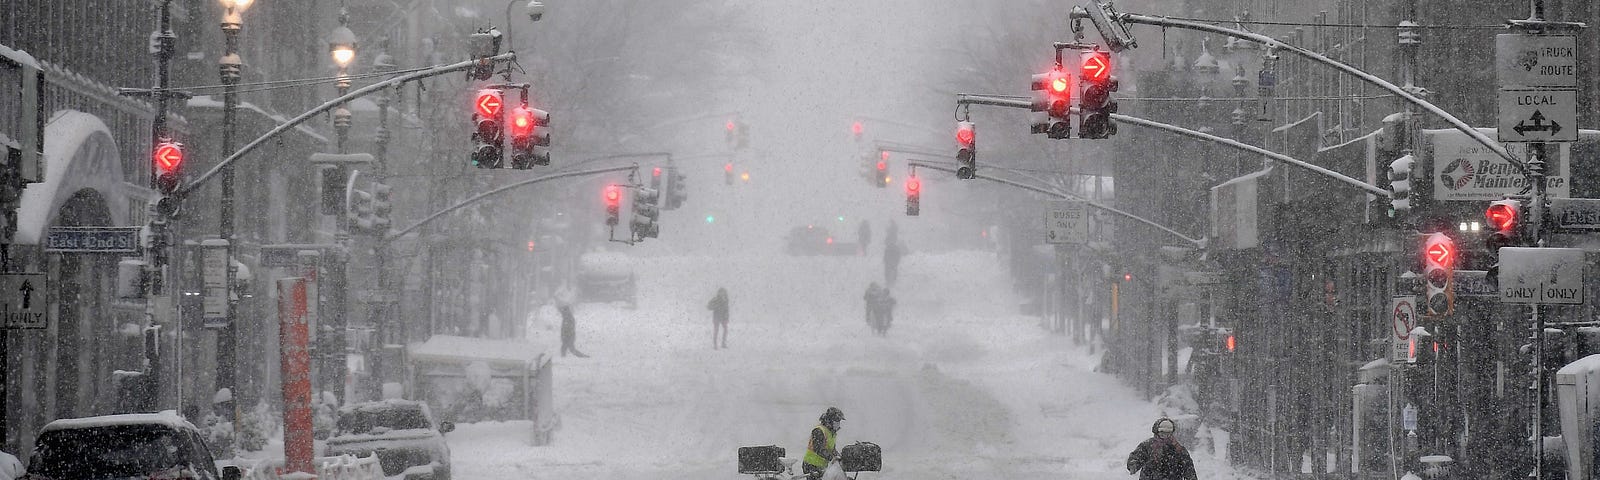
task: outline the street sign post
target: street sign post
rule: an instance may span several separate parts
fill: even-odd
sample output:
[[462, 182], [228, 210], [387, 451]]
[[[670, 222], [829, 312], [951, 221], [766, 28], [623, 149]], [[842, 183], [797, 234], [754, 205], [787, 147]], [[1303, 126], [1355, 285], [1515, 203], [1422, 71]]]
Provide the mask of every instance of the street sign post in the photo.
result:
[[1052, 244], [1085, 244], [1088, 239], [1088, 206], [1086, 202], [1075, 200], [1051, 200], [1048, 205], [1045, 218], [1047, 243]]
[[1496, 37], [1496, 72], [1500, 89], [1499, 103], [1498, 139], [1503, 142], [1575, 142], [1577, 138], [1577, 46], [1576, 37], [1570, 35], [1525, 34], [1501, 34]]
[[44, 242], [44, 251], [49, 252], [74, 253], [137, 253], [140, 247], [139, 238], [140, 227], [89, 226], [91, 227], [49, 227]]
[[1408, 356], [1408, 344], [1410, 332], [1416, 325], [1415, 298], [1411, 296], [1398, 296], [1392, 298], [1390, 307], [1392, 334], [1391, 343], [1392, 347], [1390, 360], [1391, 364], [1397, 364], [1406, 360]]
[[1567, 248], [1502, 247], [1499, 251], [1500, 264], [1499, 283], [1500, 298], [1502, 303], [1536, 304], [1584, 304], [1584, 290], [1585, 258], [1583, 249]]
[[1496, 62], [1497, 78], [1500, 85], [1507, 87], [1577, 87], [1576, 36], [1562, 35], [1499, 34], [1496, 38]]
[[45, 329], [48, 323], [46, 292], [46, 273], [0, 273], [0, 299], [0, 314], [5, 318], [4, 329]]
[[1186, 271], [1184, 274], [1184, 280], [1186, 284], [1195, 286], [1225, 284], [1225, 277], [1223, 272], [1215, 271]]

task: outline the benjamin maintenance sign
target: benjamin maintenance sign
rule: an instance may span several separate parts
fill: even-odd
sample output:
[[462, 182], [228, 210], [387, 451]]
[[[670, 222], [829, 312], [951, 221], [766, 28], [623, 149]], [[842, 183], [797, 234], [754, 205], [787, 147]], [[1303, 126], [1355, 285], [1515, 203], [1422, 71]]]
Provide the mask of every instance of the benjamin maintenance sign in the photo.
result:
[[[1518, 194], [1527, 184], [1527, 178], [1514, 166], [1487, 148], [1474, 141], [1462, 132], [1454, 130], [1424, 130], [1432, 146], [1433, 199], [1447, 201], [1481, 201], [1502, 199], [1504, 195]], [[1559, 153], [1547, 161], [1548, 183], [1548, 194], [1553, 197], [1570, 197], [1570, 146], [1561, 143]], [[1525, 159], [1527, 154], [1524, 143], [1503, 144], [1511, 155]]]

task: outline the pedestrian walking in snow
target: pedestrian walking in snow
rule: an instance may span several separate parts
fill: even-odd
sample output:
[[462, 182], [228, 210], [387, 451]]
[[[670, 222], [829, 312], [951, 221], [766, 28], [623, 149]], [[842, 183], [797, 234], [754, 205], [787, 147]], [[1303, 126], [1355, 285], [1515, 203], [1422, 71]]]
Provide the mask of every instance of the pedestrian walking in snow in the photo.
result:
[[[707, 305], [707, 309], [711, 310], [714, 328], [713, 333], [713, 349], [726, 348], [726, 341], [729, 316], [729, 300], [725, 288], [719, 288], [717, 292]], [[718, 336], [720, 331], [720, 344]]]
[[589, 356], [575, 348], [575, 317], [572, 305], [575, 295], [568, 286], [564, 285], [555, 293], [557, 308], [562, 318], [560, 334], [562, 346], [561, 353], [563, 357], [570, 353], [579, 358], [585, 358]]
[[1171, 419], [1163, 417], [1157, 420], [1152, 426], [1153, 437], [1142, 442], [1127, 458], [1127, 467], [1131, 475], [1138, 472], [1140, 480], [1199, 480], [1189, 452], [1173, 437], [1176, 427]]

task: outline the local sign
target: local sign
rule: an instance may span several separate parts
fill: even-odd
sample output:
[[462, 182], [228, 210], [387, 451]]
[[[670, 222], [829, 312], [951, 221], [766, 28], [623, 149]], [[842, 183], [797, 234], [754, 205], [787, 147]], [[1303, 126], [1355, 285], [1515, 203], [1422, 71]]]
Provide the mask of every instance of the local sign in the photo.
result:
[[135, 253], [139, 251], [139, 237], [140, 227], [49, 227], [44, 240], [44, 248], [46, 252], [78, 253]]
[[1583, 250], [1572, 248], [1546, 248], [1504, 247], [1499, 249], [1500, 268], [1498, 284], [1502, 303], [1535, 304], [1584, 304], [1584, 289], [1585, 259]]
[[1053, 200], [1049, 202], [1045, 217], [1046, 227], [1046, 241], [1050, 244], [1083, 244], [1087, 242], [1088, 236], [1088, 206], [1086, 202], [1073, 200]]
[[1575, 89], [1543, 90], [1501, 89], [1499, 93], [1499, 110], [1498, 137], [1501, 142], [1575, 142], [1577, 138], [1577, 93]]
[[[1527, 186], [1527, 177], [1516, 167], [1497, 154], [1473, 140], [1464, 133], [1456, 130], [1426, 130], [1425, 134], [1432, 148], [1433, 164], [1433, 199], [1447, 201], [1474, 201], [1497, 200], [1521, 193]], [[1547, 192], [1550, 197], [1570, 197], [1571, 151], [1569, 145], [1562, 144], [1557, 153], [1546, 160]], [[1519, 142], [1503, 145], [1514, 158], [1526, 158], [1527, 147]]]

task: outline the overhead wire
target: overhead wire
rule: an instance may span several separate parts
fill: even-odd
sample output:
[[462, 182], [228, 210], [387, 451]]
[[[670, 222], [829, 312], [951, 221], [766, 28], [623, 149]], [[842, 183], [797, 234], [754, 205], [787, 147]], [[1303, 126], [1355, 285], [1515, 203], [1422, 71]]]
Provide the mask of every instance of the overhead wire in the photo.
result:
[[1418, 29], [1455, 30], [1507, 30], [1507, 25], [1405, 25], [1344, 24], [1274, 21], [1242, 20], [1231, 19], [1226, 20], [1171, 16], [1161, 16], [1161, 18], [1202, 23], [1221, 24], [1263, 25], [1284, 26], [1319, 27], [1365, 28]]

